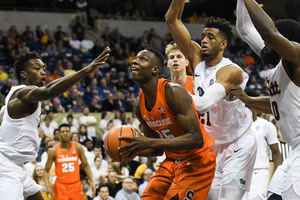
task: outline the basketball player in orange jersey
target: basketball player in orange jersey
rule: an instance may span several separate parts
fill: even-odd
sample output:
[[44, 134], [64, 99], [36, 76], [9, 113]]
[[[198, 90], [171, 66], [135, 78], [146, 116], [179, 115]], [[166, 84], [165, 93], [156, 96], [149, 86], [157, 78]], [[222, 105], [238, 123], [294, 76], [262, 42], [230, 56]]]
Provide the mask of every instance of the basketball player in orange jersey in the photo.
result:
[[55, 160], [55, 171], [57, 178], [54, 185], [53, 190], [53, 200], [86, 200], [82, 190], [82, 185], [80, 181], [80, 175], [79, 158], [84, 166], [84, 169], [90, 181], [89, 182], [95, 192], [95, 188], [90, 167], [85, 156], [84, 151], [81, 145], [77, 143], [71, 141], [71, 137], [70, 126], [67, 124], [63, 124], [59, 126], [60, 134], [60, 143], [56, 145], [53, 149], [51, 149], [48, 155], [48, 159], [46, 163], [45, 169], [48, 173], [52, 164]]
[[136, 154], [140, 156], [156, 156], [161, 155], [165, 150], [166, 158], [161, 164], [156, 174], [150, 181], [142, 195], [143, 200], [163, 199], [170, 200], [183, 199], [206, 200], [209, 189], [214, 176], [215, 168], [215, 152], [210, 148], [214, 145], [214, 140], [205, 130], [196, 114], [195, 108], [192, 99], [185, 89], [180, 85], [165, 79], [159, 79], [159, 72], [163, 64], [163, 57], [159, 52], [151, 48], [148, 48], [139, 52], [133, 61], [131, 66], [132, 78], [141, 87], [140, 94], [134, 104], [134, 110], [142, 125], [144, 136], [140, 133], [138, 137], [133, 138], [125, 137], [120, 137], [120, 140], [125, 140], [131, 142], [127, 145], [119, 148], [121, 154], [127, 153]]
[[172, 42], [166, 46], [166, 54], [168, 61], [167, 60], [167, 65], [170, 70], [171, 74], [171, 79], [175, 82], [185, 87], [185, 88], [190, 94], [194, 94], [193, 87], [193, 76], [188, 76], [187, 73], [187, 67], [189, 66], [189, 62], [180, 50], [176, 43]]

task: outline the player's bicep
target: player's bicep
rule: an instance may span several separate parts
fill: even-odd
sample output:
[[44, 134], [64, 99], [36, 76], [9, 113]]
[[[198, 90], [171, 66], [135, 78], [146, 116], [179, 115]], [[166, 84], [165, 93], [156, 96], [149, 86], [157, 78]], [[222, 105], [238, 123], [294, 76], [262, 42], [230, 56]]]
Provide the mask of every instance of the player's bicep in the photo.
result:
[[35, 103], [40, 101], [47, 100], [47, 95], [46, 95], [44, 87], [30, 86], [27, 87], [22, 89], [17, 93], [17, 98], [19, 98], [22, 102], [27, 103]]
[[287, 60], [292, 63], [298, 66], [300, 66], [300, 44], [296, 42], [288, 40], [288, 39], [283, 36], [278, 32], [277, 32], [273, 34], [270, 40], [271, 41], [266, 41], [268, 45], [270, 45], [283, 59]]
[[242, 70], [235, 66], [232, 65], [221, 68], [217, 73], [216, 76], [216, 82], [219, 83], [224, 86], [225, 90], [231, 87], [236, 85], [240, 85], [243, 81], [243, 77]]

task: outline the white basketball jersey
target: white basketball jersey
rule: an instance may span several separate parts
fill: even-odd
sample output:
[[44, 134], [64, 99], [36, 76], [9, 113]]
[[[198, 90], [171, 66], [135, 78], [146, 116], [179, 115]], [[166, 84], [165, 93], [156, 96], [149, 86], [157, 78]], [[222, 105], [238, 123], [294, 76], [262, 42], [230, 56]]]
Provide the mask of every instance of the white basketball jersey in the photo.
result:
[[[206, 131], [215, 138], [215, 144], [227, 144], [233, 142], [246, 132], [246, 131], [250, 126], [252, 122], [252, 112], [247, 108], [246, 108], [244, 103], [238, 99], [232, 101], [228, 101], [225, 97], [217, 103], [212, 106], [209, 112], [204, 113], [200, 114], [202, 119], [201, 121], [205, 127]], [[241, 68], [227, 58], [223, 58], [220, 63], [213, 67], [206, 67], [205, 61], [200, 62], [195, 68], [194, 81], [195, 86], [194, 90], [196, 95], [202, 96], [205, 92], [216, 80], [216, 75], [219, 69], [229, 65], [233, 65], [239, 68]], [[243, 71], [243, 82], [240, 86], [244, 89], [248, 80], [248, 74]]]
[[9, 116], [7, 108], [8, 103], [11, 97], [15, 91], [20, 89], [26, 87], [25, 85], [20, 85], [18, 86], [13, 86], [7, 96], [5, 100], [5, 108], [4, 115], [1, 127], [0, 140], [0, 152], [4, 155], [9, 159], [18, 165], [21, 166], [26, 162], [34, 161], [37, 156], [37, 152], [39, 148], [39, 143], [38, 128], [40, 121], [41, 108], [40, 101], [38, 107], [34, 113], [26, 117], [18, 119], [13, 119]]
[[259, 117], [257, 117], [257, 119], [252, 123], [251, 128], [254, 133], [255, 133], [257, 145], [257, 153], [255, 162], [254, 169], [264, 169], [262, 168], [268, 169], [269, 167], [268, 146], [269, 145], [278, 143], [276, 127], [270, 122], [266, 120]]
[[270, 71], [268, 83], [268, 87], [270, 99], [271, 108], [279, 128], [285, 141], [293, 148], [300, 144], [300, 87], [296, 86], [290, 79], [285, 71], [281, 60], [276, 67]]

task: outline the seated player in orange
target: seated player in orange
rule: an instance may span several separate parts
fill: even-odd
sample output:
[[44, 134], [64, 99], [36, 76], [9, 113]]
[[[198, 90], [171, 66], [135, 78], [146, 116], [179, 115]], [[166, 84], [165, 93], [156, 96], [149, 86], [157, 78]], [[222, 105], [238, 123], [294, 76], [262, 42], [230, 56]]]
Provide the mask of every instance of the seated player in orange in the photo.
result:
[[215, 168], [215, 153], [211, 148], [214, 144], [214, 140], [205, 130], [201, 124], [195, 110], [194, 104], [190, 96], [184, 88], [180, 85], [165, 79], [159, 79], [159, 72], [163, 64], [163, 57], [159, 52], [151, 48], [148, 48], [139, 52], [133, 61], [131, 66], [132, 78], [141, 87], [140, 94], [134, 104], [134, 109], [136, 114], [142, 125], [144, 136], [140, 133], [138, 137], [133, 138], [125, 137], [120, 137], [120, 140], [130, 141], [129, 144], [118, 148], [121, 154], [129, 153], [141, 156], [156, 156], [161, 155], [165, 151], [166, 155], [166, 159], [161, 163], [156, 175], [150, 181], [142, 195], [142, 200], [159, 199], [190, 199], [205, 200], [214, 176]]
[[83, 148], [80, 144], [71, 141], [71, 137], [70, 126], [67, 124], [63, 124], [59, 126], [60, 136], [60, 143], [51, 149], [48, 155], [48, 159], [46, 163], [45, 169], [48, 173], [54, 161], [55, 163], [55, 171], [57, 178], [54, 185], [53, 190], [53, 200], [86, 200], [82, 190], [82, 185], [80, 181], [80, 175], [79, 158], [83, 165], [85, 171], [90, 181], [90, 184], [95, 192], [95, 188], [90, 167], [85, 156]]

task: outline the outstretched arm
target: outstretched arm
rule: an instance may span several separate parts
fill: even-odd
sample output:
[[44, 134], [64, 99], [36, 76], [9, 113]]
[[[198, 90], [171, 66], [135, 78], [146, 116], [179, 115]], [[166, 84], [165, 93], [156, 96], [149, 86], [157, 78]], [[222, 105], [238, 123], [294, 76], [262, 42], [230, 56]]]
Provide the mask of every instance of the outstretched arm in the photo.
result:
[[258, 32], [255, 28], [252, 22], [248, 12], [243, 1], [244, 0], [237, 0], [236, 14], [237, 16], [236, 26], [237, 32], [241, 39], [247, 43], [255, 53], [259, 56], [261, 56], [261, 50], [265, 47], [264, 42]]
[[104, 64], [107, 59], [108, 58], [110, 49], [106, 47], [101, 54], [86, 67], [77, 72], [73, 74], [56, 80], [43, 87], [30, 86], [25, 88], [18, 91], [17, 96], [22, 102], [27, 103], [34, 103], [45, 100], [51, 99], [62, 94], [63, 92], [67, 91], [70, 87], [83, 78], [94, 71], [99, 65]]
[[245, 103], [246, 106], [259, 112], [265, 113], [272, 114], [269, 97], [249, 97], [240, 86], [232, 86], [226, 90], [226, 94], [228, 95], [230, 99], [234, 96], [238, 97], [241, 101]]
[[280, 34], [272, 20], [254, 0], [244, 0], [245, 5], [248, 11], [252, 21], [255, 27], [261, 36], [264, 41], [273, 49], [284, 59], [292, 63], [297, 66], [300, 66], [300, 44], [289, 40]]
[[201, 47], [195, 42], [191, 40], [191, 38], [190, 34], [182, 22], [181, 19], [184, 7], [185, 1], [186, 0], [173, 0], [165, 16], [165, 19], [173, 38], [178, 46], [180, 50], [184, 55], [191, 63], [193, 69], [195, 68], [198, 63], [202, 61], [201, 54]]

